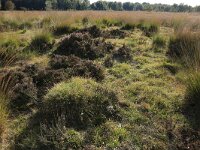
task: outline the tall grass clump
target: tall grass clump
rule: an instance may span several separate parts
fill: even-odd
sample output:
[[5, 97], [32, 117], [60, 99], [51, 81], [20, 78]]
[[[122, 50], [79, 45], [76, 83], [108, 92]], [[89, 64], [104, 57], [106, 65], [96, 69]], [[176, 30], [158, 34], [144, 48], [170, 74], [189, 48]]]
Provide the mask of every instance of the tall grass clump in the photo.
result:
[[138, 27], [142, 32], [143, 30], [144, 35], [150, 37], [154, 35], [159, 32], [159, 25], [154, 23], [142, 23], [144, 22], [140, 23], [137, 25], [137, 29]]
[[135, 29], [135, 24], [127, 23], [120, 28], [123, 30], [131, 30]]
[[52, 35], [49, 33], [39, 33], [41, 34], [37, 34], [32, 40], [30, 46], [31, 50], [41, 54], [43, 54], [47, 52], [52, 48], [54, 41]]
[[50, 124], [49, 126], [48, 122], [46, 125], [45, 123], [40, 125], [40, 130], [41, 132], [39, 138], [38, 149], [59, 149], [57, 150], [66, 149], [76, 149], [74, 150], [80, 149], [83, 143], [83, 138], [81, 134], [77, 131], [73, 129], [70, 129], [66, 128], [65, 120], [61, 115], [55, 124]]
[[79, 129], [98, 125], [110, 118], [114, 118], [117, 116], [118, 106], [118, 102], [119, 98], [114, 92], [90, 79], [77, 78], [73, 78], [69, 81], [63, 82], [50, 89], [48, 93], [45, 97], [44, 108], [45, 106], [44, 112], [47, 116], [51, 117], [57, 114], [64, 114], [66, 118], [66, 121], [68, 125]]
[[86, 17], [85, 16], [82, 20], [82, 23], [84, 27], [87, 27], [89, 23], [89, 19]]
[[53, 33], [53, 34], [57, 36], [65, 34], [68, 34], [73, 32], [77, 30], [78, 29], [67, 24], [61, 24], [59, 25], [55, 27], [54, 26]]
[[2, 141], [2, 135], [5, 130], [7, 126], [8, 112], [8, 111], [7, 107], [5, 103], [6, 103], [7, 99], [5, 95], [5, 93], [4, 95], [1, 91], [0, 93], [0, 144]]
[[0, 67], [3, 67], [11, 65], [17, 60], [17, 52], [15, 52], [15, 51], [4, 48], [0, 48]]
[[123, 22], [121, 20], [117, 19], [100, 19], [102, 20], [97, 20], [96, 23], [101, 26], [104, 27], [120, 26], [124, 25], [123, 24]]
[[198, 127], [196, 128], [200, 129], [200, 108], [199, 110], [200, 106], [200, 73], [194, 73], [194, 74], [190, 76], [187, 83], [186, 96], [185, 106], [187, 114], [188, 113], [190, 113], [190, 119], [192, 120], [193, 124], [193, 126]]
[[196, 70], [199, 69], [200, 65], [200, 33], [195, 33], [187, 31], [183, 31], [183, 32], [178, 33], [174, 36], [170, 38], [169, 45], [169, 49], [167, 53], [170, 56], [174, 58], [178, 58], [179, 59], [183, 62], [186, 67], [191, 68]]
[[164, 48], [166, 45], [166, 41], [164, 37], [159, 35], [157, 35], [153, 37], [153, 47], [158, 48]]

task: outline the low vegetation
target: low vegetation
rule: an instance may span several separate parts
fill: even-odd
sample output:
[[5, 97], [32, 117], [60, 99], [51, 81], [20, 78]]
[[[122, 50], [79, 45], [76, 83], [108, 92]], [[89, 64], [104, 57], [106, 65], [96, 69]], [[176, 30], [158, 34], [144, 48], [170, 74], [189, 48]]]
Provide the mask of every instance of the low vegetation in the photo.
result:
[[[199, 141], [200, 135], [199, 101], [200, 81], [199, 69], [200, 63], [199, 28], [194, 20], [198, 18], [199, 14], [179, 14], [147, 12], [95, 12], [91, 11], [73, 12], [50, 12], [3, 12], [0, 16], [0, 139], [1, 145], [0, 149], [17, 150], [35, 149], [39, 150], [50, 149], [56, 150], [67, 149], [161, 149], [187, 149], [196, 150], [200, 145]], [[8, 27], [4, 26], [7, 21]]]

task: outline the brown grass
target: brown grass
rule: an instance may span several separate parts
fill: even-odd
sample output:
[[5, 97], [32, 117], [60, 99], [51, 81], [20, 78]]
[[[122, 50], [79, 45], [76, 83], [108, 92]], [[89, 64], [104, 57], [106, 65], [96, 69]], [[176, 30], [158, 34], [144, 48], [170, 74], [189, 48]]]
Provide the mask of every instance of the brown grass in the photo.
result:
[[115, 20], [115, 19], [123, 21], [129, 23], [137, 23], [142, 21], [150, 23], [156, 23], [160, 25], [177, 27], [184, 26], [189, 26], [193, 28], [199, 28], [200, 24], [200, 14], [198, 13], [181, 13], [159, 12], [137, 12], [131, 11], [133, 12], [125, 11], [42, 11], [44, 12], [38, 11], [28, 11], [26, 12], [20, 11], [5, 12], [5, 11], [0, 13], [0, 20], [5, 19], [15, 20], [18, 21], [18, 20], [22, 21], [33, 20], [38, 21], [38, 19], [50, 18], [52, 21], [52, 23], [73, 23], [85, 17], [87, 17], [90, 21], [94, 21], [102, 19], [102, 18]]

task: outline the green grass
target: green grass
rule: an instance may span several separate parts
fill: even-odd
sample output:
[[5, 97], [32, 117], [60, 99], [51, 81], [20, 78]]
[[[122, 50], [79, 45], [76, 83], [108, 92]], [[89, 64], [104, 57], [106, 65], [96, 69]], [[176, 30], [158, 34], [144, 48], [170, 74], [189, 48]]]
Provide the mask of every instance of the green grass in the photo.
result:
[[[22, 113], [18, 116], [14, 116], [11, 122], [12, 132], [12, 137], [15, 141], [9, 141], [15, 148], [34, 149], [41, 149], [45, 145], [47, 149], [52, 145], [60, 150], [64, 147], [75, 149], [86, 148], [108, 148], [112, 149], [117, 148], [126, 149], [168, 149], [169, 145], [175, 147], [185, 143], [185, 139], [179, 139], [182, 135], [181, 130], [187, 127], [193, 128], [193, 124], [197, 122], [193, 111], [192, 114], [193, 118], [189, 118], [183, 113], [183, 105], [185, 101], [195, 103], [198, 108], [199, 104], [196, 97], [199, 96], [199, 76], [194, 79], [189, 80], [188, 86], [185, 86], [183, 76], [179, 76], [181, 72], [186, 75], [179, 61], [176, 62], [166, 55], [168, 41], [173, 29], [169, 28], [160, 28], [158, 25], [149, 23], [142, 23], [135, 28], [135, 24], [126, 24], [118, 20], [101, 19], [92, 22], [86, 19], [80, 20], [72, 25], [79, 28], [96, 24], [100, 27], [108, 29], [111, 28], [117, 29], [124, 28], [128, 34], [124, 39], [106, 39], [106, 41], [115, 44], [116, 48], [122, 47], [124, 44], [129, 46], [132, 59], [126, 63], [112, 60], [112, 64], [107, 68], [103, 68], [105, 72], [105, 78], [100, 81], [95, 81], [91, 79], [76, 77], [57, 84], [52, 88], [48, 90], [41, 106], [31, 106], [31, 111]], [[54, 36], [54, 33], [45, 33], [37, 34], [42, 28], [50, 32], [57, 30], [62, 34], [67, 34], [71, 32], [71, 26], [65, 25], [52, 26], [51, 19], [42, 19], [41, 27], [35, 28], [26, 28], [26, 32], [22, 34], [21, 30], [14, 32], [0, 33], [3, 35], [9, 35], [8, 39], [12, 38], [9, 34], [13, 34], [20, 38], [25, 38], [26, 44], [15, 43], [8, 40], [7, 46], [19, 47], [23, 49], [20, 59], [25, 64], [38, 64], [41, 69], [47, 68], [51, 69], [48, 63], [51, 58], [51, 52], [59, 46], [62, 39], [60, 36]], [[111, 58], [111, 54], [107, 53], [105, 57], [94, 60], [94, 63], [104, 64], [106, 58]], [[1, 122], [6, 122], [7, 118], [7, 108], [0, 107], [0, 112], [4, 117]], [[46, 48], [47, 44], [51, 44], [51, 48]], [[18, 64], [11, 67], [20, 68]], [[174, 140], [168, 135], [174, 135]], [[4, 41], [0, 39], [0, 43], [4, 43]], [[12, 68], [7, 65], [8, 70]]]

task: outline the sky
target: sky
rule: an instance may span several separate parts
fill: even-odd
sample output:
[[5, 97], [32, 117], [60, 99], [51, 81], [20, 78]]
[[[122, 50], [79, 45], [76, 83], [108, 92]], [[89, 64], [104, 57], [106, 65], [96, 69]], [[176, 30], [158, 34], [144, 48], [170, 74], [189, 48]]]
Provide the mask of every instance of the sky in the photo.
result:
[[[144, 2], [148, 2], [153, 4], [155, 3], [170, 4], [174, 4], [174, 3], [178, 4], [182, 3], [193, 6], [200, 5], [200, 0], [103, 0], [106, 1], [112, 1], [125, 2], [129, 2], [127, 1], [132, 2], [137, 2], [141, 3]], [[91, 3], [99, 0], [90, 0]]]

